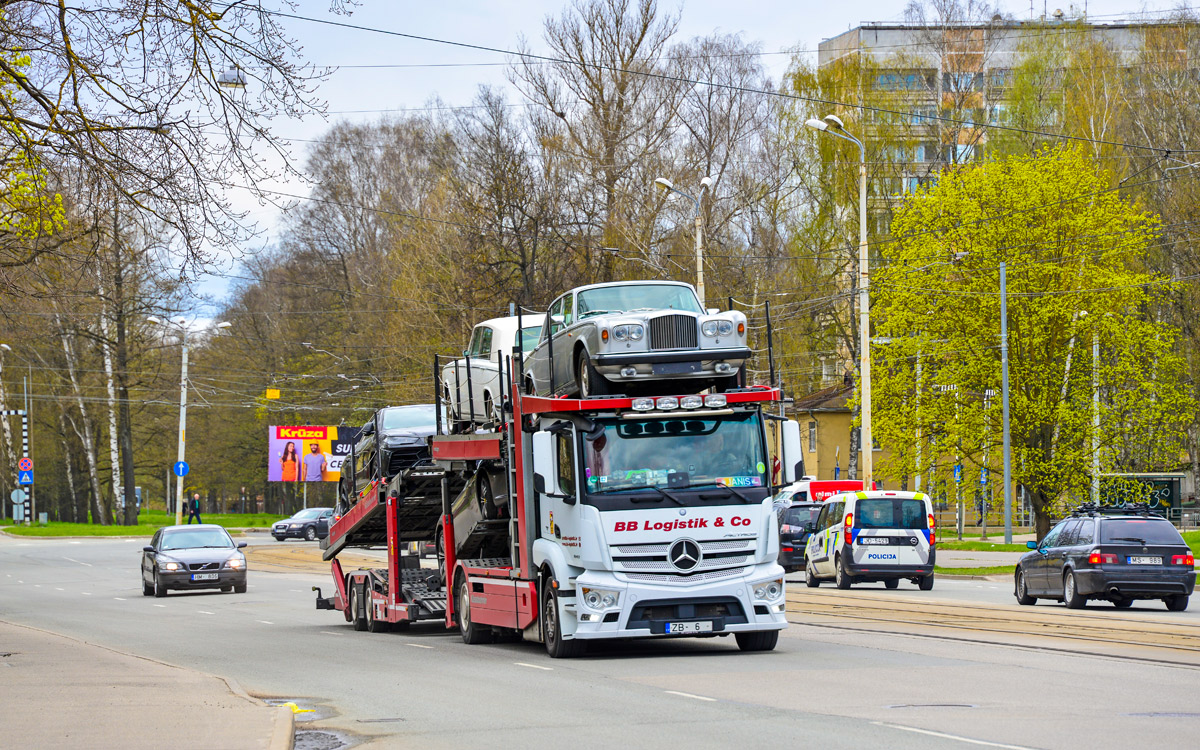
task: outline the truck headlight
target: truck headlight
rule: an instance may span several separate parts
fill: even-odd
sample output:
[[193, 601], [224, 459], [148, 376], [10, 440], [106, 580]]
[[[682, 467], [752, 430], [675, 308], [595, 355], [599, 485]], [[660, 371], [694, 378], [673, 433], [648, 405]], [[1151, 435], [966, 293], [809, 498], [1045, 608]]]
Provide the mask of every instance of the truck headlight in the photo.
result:
[[598, 589], [583, 587], [581, 590], [584, 604], [589, 608], [595, 610], [603, 610], [613, 608], [618, 605], [620, 592], [615, 591]]
[[755, 599], [766, 601], [777, 599], [783, 594], [783, 579], [775, 579], [755, 584], [753, 590], [753, 594]]

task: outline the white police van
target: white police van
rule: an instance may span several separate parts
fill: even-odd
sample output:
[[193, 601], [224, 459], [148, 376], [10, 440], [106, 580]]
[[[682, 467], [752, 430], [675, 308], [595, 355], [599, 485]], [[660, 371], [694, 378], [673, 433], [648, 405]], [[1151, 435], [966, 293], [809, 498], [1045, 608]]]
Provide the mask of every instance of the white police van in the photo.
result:
[[810, 536], [807, 546], [806, 585], [817, 588], [822, 580], [833, 579], [839, 589], [847, 589], [854, 582], [883, 581], [888, 588], [896, 588], [901, 579], [910, 579], [922, 590], [931, 590], [934, 582], [935, 547], [935, 521], [929, 498], [922, 493], [883, 491], [860, 491], [836, 494], [828, 499], [816, 522], [816, 529]]

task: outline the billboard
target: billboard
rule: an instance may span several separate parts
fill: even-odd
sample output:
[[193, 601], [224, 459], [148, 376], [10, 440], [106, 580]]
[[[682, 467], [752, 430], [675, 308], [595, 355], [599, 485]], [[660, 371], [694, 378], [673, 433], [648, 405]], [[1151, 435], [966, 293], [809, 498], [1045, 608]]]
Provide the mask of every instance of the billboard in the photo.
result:
[[333, 426], [269, 426], [268, 431], [268, 481], [279, 482], [324, 481], [335, 482], [339, 480], [343, 462], [349, 463], [352, 443], [357, 439], [358, 428]]

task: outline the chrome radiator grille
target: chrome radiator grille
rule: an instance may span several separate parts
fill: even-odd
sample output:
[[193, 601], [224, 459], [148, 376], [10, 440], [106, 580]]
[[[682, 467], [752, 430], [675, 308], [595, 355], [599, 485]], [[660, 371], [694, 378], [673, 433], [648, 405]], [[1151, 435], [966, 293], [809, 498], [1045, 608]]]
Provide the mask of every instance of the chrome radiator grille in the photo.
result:
[[651, 350], [688, 349], [694, 349], [698, 347], [698, 328], [697, 319], [691, 316], [674, 314], [656, 317], [649, 321], [649, 341]]

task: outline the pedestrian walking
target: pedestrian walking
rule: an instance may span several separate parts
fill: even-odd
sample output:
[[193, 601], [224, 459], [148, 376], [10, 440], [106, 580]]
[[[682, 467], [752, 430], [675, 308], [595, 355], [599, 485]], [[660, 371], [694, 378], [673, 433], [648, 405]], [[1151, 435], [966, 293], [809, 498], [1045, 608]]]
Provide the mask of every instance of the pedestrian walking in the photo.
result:
[[193, 516], [198, 524], [202, 523], [200, 512], [200, 497], [199, 493], [194, 493], [192, 499], [188, 505], [189, 514], [187, 523], [190, 525], [192, 521]]

